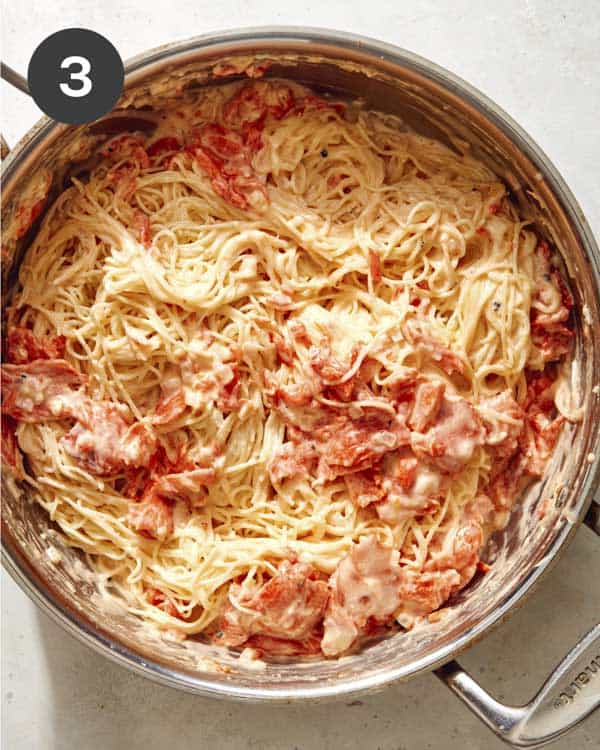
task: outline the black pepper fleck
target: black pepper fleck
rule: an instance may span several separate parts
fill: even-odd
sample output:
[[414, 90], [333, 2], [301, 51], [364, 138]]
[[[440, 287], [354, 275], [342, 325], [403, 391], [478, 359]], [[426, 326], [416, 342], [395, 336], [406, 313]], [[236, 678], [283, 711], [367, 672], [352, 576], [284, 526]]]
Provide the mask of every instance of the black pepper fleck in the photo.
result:
[[493, 304], [493, 309], [494, 311], [498, 311], [500, 309], [501, 305], [498, 301], [494, 301]]
[[325, 149], [322, 149], [320, 153], [321, 157], [326, 158], [328, 155], [328, 150], [324, 148]]

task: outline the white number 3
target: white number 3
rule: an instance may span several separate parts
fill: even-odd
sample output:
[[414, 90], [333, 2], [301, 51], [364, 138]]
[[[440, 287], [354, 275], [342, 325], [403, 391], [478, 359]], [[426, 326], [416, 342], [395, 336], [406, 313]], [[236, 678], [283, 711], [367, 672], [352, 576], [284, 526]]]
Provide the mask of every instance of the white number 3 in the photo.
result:
[[80, 56], [69, 56], [62, 61], [60, 68], [67, 69], [75, 65], [81, 66], [79, 71], [69, 73], [71, 81], [77, 81], [81, 82], [81, 86], [74, 88], [68, 83], [60, 83], [60, 88], [63, 93], [68, 96], [77, 98], [86, 96], [92, 89], [92, 82], [88, 76], [91, 69], [91, 64], [87, 58]]

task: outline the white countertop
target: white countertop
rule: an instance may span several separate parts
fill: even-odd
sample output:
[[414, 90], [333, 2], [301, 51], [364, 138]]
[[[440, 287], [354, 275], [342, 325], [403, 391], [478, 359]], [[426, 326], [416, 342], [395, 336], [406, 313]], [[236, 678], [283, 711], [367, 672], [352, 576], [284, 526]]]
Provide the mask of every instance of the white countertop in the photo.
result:
[[[24, 74], [33, 49], [47, 36], [60, 28], [81, 26], [94, 29], [111, 39], [124, 58], [166, 42], [231, 27], [293, 24], [334, 28], [370, 35], [424, 55], [473, 83], [513, 116], [549, 155], [575, 193], [597, 237], [600, 233], [600, 43], [600, 17], [596, 0], [500, 0], [478, 3], [462, 0], [403, 3], [396, 0], [334, 0], [288, 4], [271, 0], [184, 1], [165, 3], [137, 0], [57, 0], [53, 3], [21, 0], [4, 4], [2, 15], [2, 59]], [[71, 638], [39, 612], [3, 571], [2, 576], [2, 743], [4, 750], [182, 750], [189, 748], [228, 750], [489, 750], [505, 747], [433, 676], [427, 675], [360, 700], [312, 706], [266, 707], [227, 703], [195, 697], [159, 687], [106, 661]], [[501, 700], [514, 703], [528, 699], [554, 664], [598, 618], [600, 611], [598, 583], [600, 548], [592, 533], [583, 528], [558, 564], [521, 609], [505, 624], [459, 658], [461, 663]], [[41, 116], [34, 103], [2, 83], [2, 130], [11, 145]], [[554, 746], [558, 750], [600, 749], [600, 712]]]

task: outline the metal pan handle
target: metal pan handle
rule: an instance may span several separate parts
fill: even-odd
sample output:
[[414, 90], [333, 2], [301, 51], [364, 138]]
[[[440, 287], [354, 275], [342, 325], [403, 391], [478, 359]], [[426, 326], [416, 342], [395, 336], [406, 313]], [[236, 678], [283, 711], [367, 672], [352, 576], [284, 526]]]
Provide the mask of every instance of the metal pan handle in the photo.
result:
[[30, 95], [29, 87], [26, 79], [20, 74], [12, 68], [2, 61], [0, 64], [0, 77], [15, 88], [24, 93]]
[[[0, 65], [0, 77], [6, 82], [18, 90], [28, 95], [31, 95], [29, 89], [27, 81], [24, 77], [1, 60]], [[8, 154], [10, 149], [3, 136], [0, 133], [0, 159], [4, 159]]]
[[[558, 738], [583, 720], [600, 705], [600, 624], [597, 624], [584, 636], [556, 667], [531, 701], [522, 706], [508, 706], [496, 700], [454, 660], [435, 671], [435, 674], [500, 738], [513, 746], [532, 748], [539, 747]], [[594, 500], [584, 522], [600, 536], [600, 504]]]

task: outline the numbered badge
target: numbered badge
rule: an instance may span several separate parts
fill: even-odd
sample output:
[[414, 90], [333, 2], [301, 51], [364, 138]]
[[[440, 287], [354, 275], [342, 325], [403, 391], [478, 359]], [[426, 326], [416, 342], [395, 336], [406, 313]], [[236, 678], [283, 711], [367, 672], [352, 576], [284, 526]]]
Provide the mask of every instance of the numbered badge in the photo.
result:
[[115, 47], [103, 36], [90, 30], [74, 28], [60, 31], [46, 38], [36, 49], [29, 64], [28, 81], [30, 91], [36, 103], [45, 114], [60, 122], [71, 124], [81, 124], [95, 120], [112, 110], [122, 91], [124, 76], [123, 63]]

